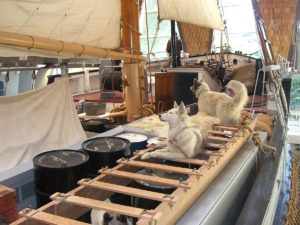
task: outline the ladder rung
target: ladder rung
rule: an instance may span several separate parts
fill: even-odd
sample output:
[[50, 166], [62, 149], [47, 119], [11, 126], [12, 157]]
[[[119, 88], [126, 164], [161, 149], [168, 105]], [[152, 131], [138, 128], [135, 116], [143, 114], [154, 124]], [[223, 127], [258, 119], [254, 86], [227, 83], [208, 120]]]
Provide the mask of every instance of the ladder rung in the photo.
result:
[[209, 162], [205, 160], [196, 159], [186, 158], [184, 159], [168, 159], [168, 161], [170, 161], [182, 163], [191, 164], [203, 166], [211, 166], [213, 165]]
[[238, 132], [240, 130], [238, 128], [229, 126], [221, 125], [215, 125], [212, 127], [219, 129], [227, 130], [230, 131], [234, 132]]
[[21, 214], [23, 217], [33, 219], [43, 223], [50, 224], [68, 225], [72, 224], [73, 225], [88, 225], [88, 223], [86, 223], [78, 221], [63, 217], [40, 211], [32, 209], [25, 209], [18, 214]]
[[153, 163], [139, 161], [131, 160], [121, 159], [117, 161], [117, 163], [124, 164], [128, 165], [133, 166], [158, 170], [169, 172], [178, 173], [182, 174], [193, 175], [194, 174], [194, 170], [191, 169], [178, 167], [174, 166], [164, 165]]
[[122, 194], [149, 199], [158, 201], [163, 202], [175, 203], [175, 201], [173, 201], [171, 196], [165, 194], [144, 190], [130, 187], [114, 184], [104, 182], [96, 181], [88, 181], [84, 179], [78, 182], [80, 185], [87, 186], [95, 188]]
[[211, 148], [220, 149], [225, 147], [225, 145], [211, 143], [207, 143], [206, 147], [210, 148], [209, 147]]
[[165, 178], [163, 178], [155, 176], [146, 175], [135, 173], [128, 172], [104, 168], [99, 171], [100, 172], [103, 174], [125, 178], [137, 180], [141, 180], [149, 182], [156, 184], [159, 184], [167, 186], [176, 187], [189, 188], [187, 184], [183, 182], [177, 180]]
[[208, 134], [212, 134], [224, 136], [233, 136], [233, 133], [232, 132], [228, 132], [216, 131], [208, 131]]
[[227, 142], [235, 142], [235, 140], [226, 138], [216, 137], [210, 136], [209, 135], [208, 140], [212, 141]]
[[214, 156], [223, 156], [224, 154], [217, 152], [212, 151], [205, 149], [206, 150], [202, 153], [209, 155]]
[[160, 216], [160, 213], [156, 213], [153, 216], [146, 213], [145, 213], [144, 209], [128, 206], [121, 205], [109, 202], [108, 202], [77, 196], [67, 194], [55, 193], [55, 194], [51, 196], [51, 199], [72, 204], [86, 207], [94, 209], [102, 210], [113, 213], [120, 214], [137, 218], [151, 219], [151, 218], [157, 222]]

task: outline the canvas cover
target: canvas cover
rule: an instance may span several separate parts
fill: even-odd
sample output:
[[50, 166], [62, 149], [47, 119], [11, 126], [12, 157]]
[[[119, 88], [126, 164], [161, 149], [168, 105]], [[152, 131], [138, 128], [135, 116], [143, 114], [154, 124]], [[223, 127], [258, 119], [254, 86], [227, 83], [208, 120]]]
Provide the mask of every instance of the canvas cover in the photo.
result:
[[[0, 31], [42, 37], [102, 48], [111, 49], [117, 49], [120, 45], [120, 31], [121, 9], [121, 0], [50, 0], [46, 1], [40, 0], [0, 0]], [[0, 55], [2, 55], [0, 50]]]
[[167, 19], [197, 25], [203, 27], [220, 30], [224, 30], [224, 24], [221, 18], [218, 7], [217, 0], [158, 0], [159, 18], [162, 20]]
[[53, 83], [43, 88], [21, 94], [14, 96], [4, 96], [0, 97], [0, 173], [16, 166], [30, 162], [35, 155], [45, 151], [66, 148], [69, 146], [85, 140], [86, 136], [83, 130], [75, 109], [72, 97], [70, 91], [68, 77], [57, 80]]

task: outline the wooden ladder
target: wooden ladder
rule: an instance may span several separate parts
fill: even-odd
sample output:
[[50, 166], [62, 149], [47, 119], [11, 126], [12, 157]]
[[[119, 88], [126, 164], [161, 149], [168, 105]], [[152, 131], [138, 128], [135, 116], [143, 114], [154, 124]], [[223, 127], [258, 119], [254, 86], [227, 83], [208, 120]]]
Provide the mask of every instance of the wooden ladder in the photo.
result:
[[[88, 224], [86, 223], [73, 220], [86, 213], [91, 209], [96, 209], [137, 218], [137, 224], [141, 225], [152, 224], [162, 225], [175, 224], [176, 222], [200, 196], [230, 161], [234, 157], [251, 135], [250, 131], [244, 127], [236, 127], [216, 125], [209, 133], [207, 149], [204, 152], [206, 159], [181, 159], [167, 160], [187, 165], [184, 167], [180, 167], [150, 162], [141, 160], [141, 155], [150, 150], [150, 149], [140, 152], [129, 159], [121, 159], [117, 161], [118, 165], [113, 168], [103, 168], [98, 171], [102, 174], [93, 179], [83, 179], [78, 182], [79, 186], [66, 194], [62, 193], [56, 193], [50, 197], [53, 201], [36, 210], [26, 209], [20, 212], [21, 218], [12, 224], [29, 224], [33, 221], [39, 223], [66, 225], [68, 224], [83, 225]], [[155, 209], [147, 210], [140, 208], [112, 203], [105, 200], [115, 193], [123, 194], [135, 197], [151, 200], [158, 201], [159, 205]], [[127, 186], [134, 180], [144, 181], [152, 184], [168, 186], [175, 189], [172, 194], [167, 194], [151, 191], [143, 190], [136, 187], [131, 187]], [[136, 171], [141, 168], [151, 169], [157, 171], [171, 172], [187, 176], [187, 180], [178, 180], [136, 173]], [[255, 124], [254, 120], [249, 126], [253, 129]], [[193, 168], [189, 167], [193, 164]]]

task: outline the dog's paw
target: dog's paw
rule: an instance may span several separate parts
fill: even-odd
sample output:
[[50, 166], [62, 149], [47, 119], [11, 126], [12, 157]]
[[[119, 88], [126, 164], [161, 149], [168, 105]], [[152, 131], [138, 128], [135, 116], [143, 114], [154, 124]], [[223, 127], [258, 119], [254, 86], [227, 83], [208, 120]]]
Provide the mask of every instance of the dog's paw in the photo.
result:
[[150, 159], [151, 157], [152, 156], [148, 153], [146, 153], [142, 155], [141, 158], [143, 160]]

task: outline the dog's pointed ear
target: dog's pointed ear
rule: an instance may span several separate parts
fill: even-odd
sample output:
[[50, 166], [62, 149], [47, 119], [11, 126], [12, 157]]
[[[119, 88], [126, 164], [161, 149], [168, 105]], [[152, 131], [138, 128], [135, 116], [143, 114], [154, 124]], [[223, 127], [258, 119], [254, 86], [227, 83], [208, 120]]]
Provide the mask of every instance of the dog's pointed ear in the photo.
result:
[[174, 101], [173, 108], [178, 108], [178, 105], [176, 101]]
[[186, 112], [185, 106], [183, 102], [181, 100], [181, 103], [179, 107], [179, 113], [182, 114]]

